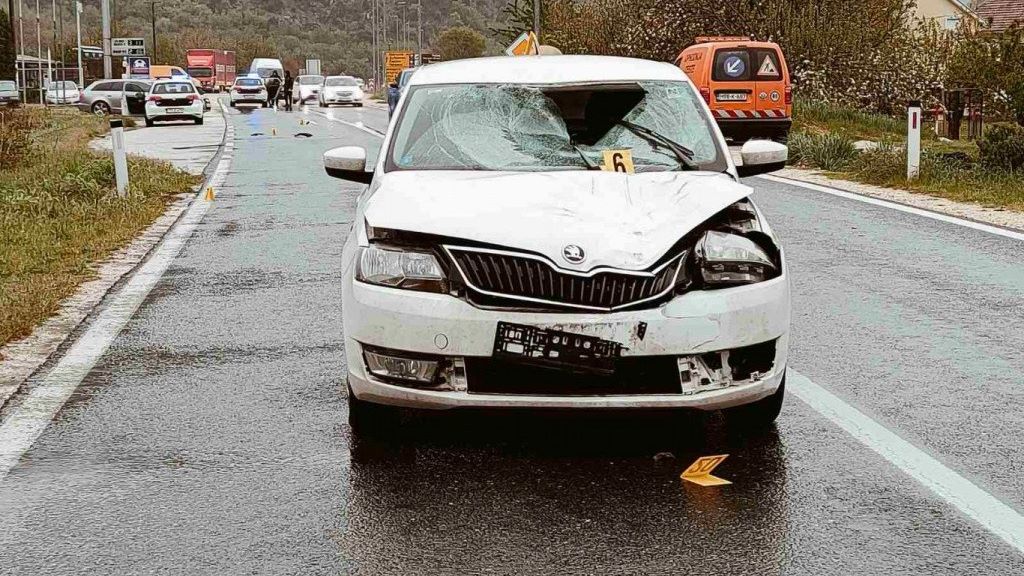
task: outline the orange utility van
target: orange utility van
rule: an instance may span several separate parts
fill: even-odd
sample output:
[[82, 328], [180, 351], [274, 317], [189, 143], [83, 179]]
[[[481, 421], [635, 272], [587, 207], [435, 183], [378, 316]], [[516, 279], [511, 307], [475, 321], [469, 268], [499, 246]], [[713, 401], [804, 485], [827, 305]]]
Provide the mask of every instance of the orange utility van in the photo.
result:
[[743, 37], [698, 37], [695, 44], [684, 49], [675, 62], [692, 80], [709, 106], [724, 136], [735, 141], [742, 141], [756, 137], [786, 142], [792, 121], [792, 89], [788, 69], [781, 49], [777, 44], [770, 42], [756, 42]]

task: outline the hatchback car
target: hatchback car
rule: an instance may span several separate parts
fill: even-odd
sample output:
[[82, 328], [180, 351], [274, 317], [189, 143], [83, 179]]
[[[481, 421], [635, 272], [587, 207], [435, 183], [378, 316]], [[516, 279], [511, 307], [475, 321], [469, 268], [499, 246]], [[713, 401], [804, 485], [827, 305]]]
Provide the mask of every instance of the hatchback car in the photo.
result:
[[292, 94], [293, 102], [303, 104], [310, 100], [317, 100], [322, 85], [324, 81], [324, 77], [319, 75], [299, 75], [295, 80]]
[[21, 98], [16, 81], [0, 80], [0, 106], [9, 106], [13, 107], [21, 104]]
[[735, 165], [706, 104], [684, 73], [670, 64], [594, 55], [471, 59], [424, 66], [413, 77], [385, 137], [375, 164], [367, 170], [365, 149], [348, 146], [324, 153], [327, 174], [370, 186], [358, 197], [358, 216], [343, 250], [342, 309], [352, 430], [359, 434], [385, 431], [395, 424], [395, 408], [648, 408], [722, 410], [742, 425], [765, 426], [777, 418], [783, 398], [789, 338], [790, 288], [782, 248], [739, 177], [781, 169], [788, 156], [784, 144], [751, 140], [741, 149], [742, 166]]
[[147, 97], [145, 107], [145, 124], [152, 127], [155, 121], [178, 120], [192, 120], [196, 124], [203, 124], [204, 102], [194, 85], [187, 80], [158, 80], [153, 83]]
[[355, 78], [350, 76], [329, 76], [325, 78], [318, 97], [318, 102], [321, 107], [327, 107], [336, 104], [347, 104], [359, 107], [363, 106], [363, 102], [364, 94], [359, 87]]
[[262, 79], [258, 77], [238, 77], [234, 82], [229, 92], [230, 106], [235, 108], [238, 104], [249, 103], [256, 103], [266, 108], [268, 101], [268, 95], [266, 87]]
[[72, 81], [54, 81], [49, 84], [46, 91], [45, 99], [47, 104], [52, 105], [78, 105], [81, 96], [77, 84]]

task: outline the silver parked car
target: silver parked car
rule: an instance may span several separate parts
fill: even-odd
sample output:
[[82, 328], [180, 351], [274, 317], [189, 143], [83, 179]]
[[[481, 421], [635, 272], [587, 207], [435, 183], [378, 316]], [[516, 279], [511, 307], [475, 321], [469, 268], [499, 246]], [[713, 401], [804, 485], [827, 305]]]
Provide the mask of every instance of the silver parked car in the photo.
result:
[[5, 80], [0, 80], [0, 106], [18, 106], [21, 102], [20, 96], [16, 82]]
[[[152, 81], [139, 80], [105, 79], [94, 81], [82, 91], [82, 96], [78, 106], [80, 110], [100, 115], [117, 114], [122, 114], [123, 96], [127, 90], [128, 94], [132, 95], [138, 92], [148, 93]], [[130, 112], [140, 114], [144, 113], [140, 105], [137, 110]]]

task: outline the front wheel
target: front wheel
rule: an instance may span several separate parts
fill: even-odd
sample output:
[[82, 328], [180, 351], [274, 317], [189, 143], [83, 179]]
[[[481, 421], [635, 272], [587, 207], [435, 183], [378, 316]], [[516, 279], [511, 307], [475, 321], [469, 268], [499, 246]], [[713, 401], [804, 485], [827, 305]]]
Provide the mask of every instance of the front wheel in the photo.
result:
[[154, 124], [154, 120], [150, 119], [151, 118], [146, 118], [145, 121], [145, 125], [148, 127], [152, 127]]
[[723, 413], [730, 428], [734, 428], [749, 431], [755, 431], [767, 428], [775, 421], [781, 410], [785, 393], [785, 375], [776, 392], [772, 395], [752, 403], [724, 410]]
[[201, 118], [195, 118], [194, 121], [196, 125], [203, 125], [204, 123], [204, 119], [200, 117]]
[[348, 400], [349, 410], [348, 421], [354, 437], [377, 438], [386, 436], [396, 432], [400, 421], [400, 415], [397, 408], [360, 400], [356, 397], [350, 384], [348, 384]]

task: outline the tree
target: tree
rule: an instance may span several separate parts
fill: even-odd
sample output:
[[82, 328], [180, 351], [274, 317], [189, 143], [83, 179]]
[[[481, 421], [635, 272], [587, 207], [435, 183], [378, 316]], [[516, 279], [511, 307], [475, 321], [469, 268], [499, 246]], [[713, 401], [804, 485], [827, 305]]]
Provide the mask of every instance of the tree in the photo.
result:
[[486, 45], [485, 38], [478, 32], [470, 28], [462, 26], [445, 29], [441, 32], [438, 39], [438, 47], [443, 60], [452, 60], [482, 56]]
[[12, 28], [10, 26], [10, 21], [9, 16], [5, 10], [0, 7], [0, 79], [6, 80], [15, 78], [16, 72], [15, 65], [16, 55], [15, 40]]

